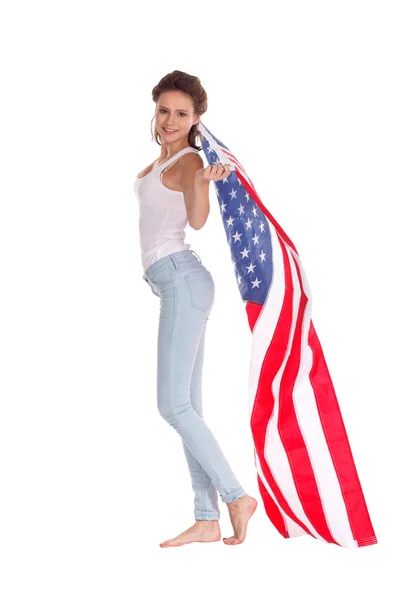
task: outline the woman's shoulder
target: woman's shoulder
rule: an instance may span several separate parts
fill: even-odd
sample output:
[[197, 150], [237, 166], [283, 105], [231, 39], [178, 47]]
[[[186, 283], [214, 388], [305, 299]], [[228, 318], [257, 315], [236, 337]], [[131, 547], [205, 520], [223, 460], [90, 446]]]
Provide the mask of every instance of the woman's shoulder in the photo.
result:
[[198, 167], [196, 168], [202, 168], [204, 164], [203, 160], [199, 153], [196, 149], [193, 148], [191, 149], [195, 151], [190, 151], [185, 153], [180, 157], [181, 165], [193, 165]]

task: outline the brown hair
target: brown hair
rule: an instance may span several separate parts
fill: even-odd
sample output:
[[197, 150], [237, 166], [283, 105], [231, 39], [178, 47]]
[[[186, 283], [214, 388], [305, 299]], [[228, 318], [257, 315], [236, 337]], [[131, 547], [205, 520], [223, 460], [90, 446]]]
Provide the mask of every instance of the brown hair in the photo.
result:
[[[159, 97], [162, 92], [173, 90], [177, 90], [186, 93], [192, 98], [195, 113], [200, 116], [206, 112], [207, 108], [207, 95], [198, 77], [194, 76], [178, 70], [173, 71], [164, 76], [152, 90], [152, 100], [157, 103]], [[189, 145], [198, 150], [202, 150], [202, 146], [197, 146], [195, 142], [197, 136], [200, 136], [197, 123], [192, 126], [189, 132], [188, 137]], [[161, 145], [159, 133], [156, 128], [155, 135], [156, 142]], [[154, 116], [151, 123], [153, 122]], [[152, 137], [153, 140], [153, 132]]]

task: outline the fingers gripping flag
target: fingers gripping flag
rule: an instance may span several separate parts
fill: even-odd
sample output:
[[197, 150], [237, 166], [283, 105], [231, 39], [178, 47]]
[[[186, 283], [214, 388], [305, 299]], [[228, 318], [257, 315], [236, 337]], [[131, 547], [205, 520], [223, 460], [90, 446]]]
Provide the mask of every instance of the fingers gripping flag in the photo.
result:
[[249, 177], [236, 157], [199, 121], [199, 133], [208, 165], [228, 163], [232, 169], [230, 177], [214, 182], [222, 219], [234, 266], [237, 285], [244, 303], [252, 336], [251, 360], [249, 369], [248, 402], [258, 484], [266, 513], [280, 534], [286, 538], [307, 534], [325, 542], [349, 548], [356, 548], [377, 543], [358, 476], [338, 402], [318, 337], [311, 319], [311, 292], [298, 253], [293, 243], [262, 203]]

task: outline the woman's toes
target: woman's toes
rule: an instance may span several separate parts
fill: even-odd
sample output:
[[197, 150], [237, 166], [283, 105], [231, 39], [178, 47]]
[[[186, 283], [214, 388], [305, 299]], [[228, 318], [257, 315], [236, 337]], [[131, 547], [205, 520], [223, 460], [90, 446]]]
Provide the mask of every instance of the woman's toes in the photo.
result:
[[223, 538], [224, 543], [228, 545], [235, 545], [240, 543], [244, 540], [240, 540], [235, 537], [237, 536], [232, 536], [228, 538]]

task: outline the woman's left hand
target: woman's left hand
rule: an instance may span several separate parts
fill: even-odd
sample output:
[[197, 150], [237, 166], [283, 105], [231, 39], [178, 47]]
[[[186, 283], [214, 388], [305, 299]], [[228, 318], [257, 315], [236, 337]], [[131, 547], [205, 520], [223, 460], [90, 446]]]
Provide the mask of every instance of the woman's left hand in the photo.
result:
[[223, 165], [221, 164], [214, 165], [210, 165], [205, 168], [198, 169], [196, 173], [196, 179], [201, 182], [218, 181], [223, 179], [229, 176], [231, 172], [228, 164]]

